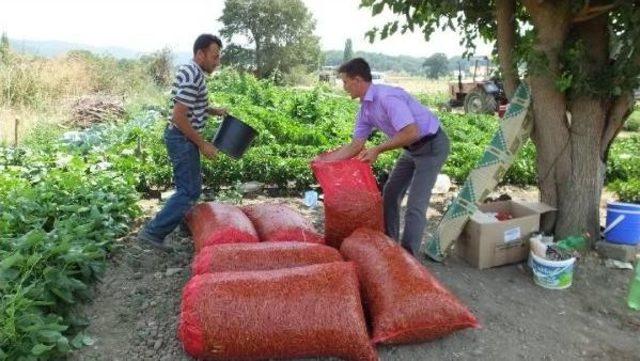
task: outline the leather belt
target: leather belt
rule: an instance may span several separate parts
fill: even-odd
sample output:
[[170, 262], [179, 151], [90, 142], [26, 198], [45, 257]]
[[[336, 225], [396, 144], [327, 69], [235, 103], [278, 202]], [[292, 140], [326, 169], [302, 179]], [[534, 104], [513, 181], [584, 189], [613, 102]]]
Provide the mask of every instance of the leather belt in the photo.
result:
[[423, 137], [407, 146], [403, 147], [405, 149], [411, 151], [417, 150], [418, 149], [425, 144], [438, 136], [440, 131], [440, 127], [435, 133], [424, 136]]

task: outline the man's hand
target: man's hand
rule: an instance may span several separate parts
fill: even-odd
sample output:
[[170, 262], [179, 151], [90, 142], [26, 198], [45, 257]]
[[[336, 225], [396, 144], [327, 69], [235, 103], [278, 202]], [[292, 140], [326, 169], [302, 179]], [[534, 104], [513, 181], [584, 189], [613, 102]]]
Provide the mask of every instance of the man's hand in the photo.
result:
[[375, 147], [372, 148], [364, 149], [356, 156], [356, 159], [358, 159], [364, 162], [372, 164], [376, 161], [378, 156], [381, 152]]
[[214, 159], [218, 153], [218, 149], [210, 143], [206, 142], [204, 142], [199, 148], [200, 152], [206, 157], [210, 159]]
[[363, 140], [354, 139], [352, 142], [344, 145], [339, 148], [329, 152], [323, 153], [315, 157], [312, 161], [338, 161], [342, 160], [349, 159], [355, 156], [362, 150], [367, 139]]
[[225, 108], [210, 108], [209, 107], [208, 112], [210, 115], [219, 116], [224, 116], [228, 114], [228, 110]]

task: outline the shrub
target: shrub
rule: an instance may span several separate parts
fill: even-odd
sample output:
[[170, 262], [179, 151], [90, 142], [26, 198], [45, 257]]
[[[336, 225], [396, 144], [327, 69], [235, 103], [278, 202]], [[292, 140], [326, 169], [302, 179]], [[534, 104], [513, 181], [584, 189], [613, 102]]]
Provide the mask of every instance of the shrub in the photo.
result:
[[637, 178], [626, 181], [617, 181], [609, 185], [610, 189], [615, 192], [619, 200], [623, 202], [634, 203], [640, 204], [640, 179]]

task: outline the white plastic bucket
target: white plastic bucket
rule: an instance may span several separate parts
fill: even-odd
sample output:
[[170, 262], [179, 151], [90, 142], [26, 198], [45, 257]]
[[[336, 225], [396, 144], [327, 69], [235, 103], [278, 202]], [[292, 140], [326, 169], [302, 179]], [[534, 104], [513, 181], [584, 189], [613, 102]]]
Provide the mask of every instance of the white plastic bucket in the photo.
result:
[[573, 278], [573, 272], [576, 259], [575, 256], [567, 260], [557, 261], [548, 260], [540, 257], [531, 252], [530, 253], [530, 263], [533, 273], [534, 282], [542, 287], [549, 289], [564, 289], [571, 286]]

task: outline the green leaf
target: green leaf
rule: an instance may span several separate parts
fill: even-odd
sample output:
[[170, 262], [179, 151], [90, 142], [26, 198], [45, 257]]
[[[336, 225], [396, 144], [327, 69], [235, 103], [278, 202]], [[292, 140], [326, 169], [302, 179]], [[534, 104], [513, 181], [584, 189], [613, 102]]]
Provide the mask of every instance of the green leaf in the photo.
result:
[[384, 8], [385, 3], [383, 2], [375, 4], [372, 7], [372, 16], [374, 16], [380, 14]]
[[52, 293], [53, 293], [60, 298], [66, 302], [70, 304], [71, 304], [75, 303], [71, 291], [67, 289], [62, 289], [54, 287], [50, 289]]
[[87, 335], [86, 335], [82, 337], [82, 342], [84, 345], [89, 346], [93, 345], [95, 343], [95, 339]]
[[71, 342], [71, 344], [74, 348], [79, 349], [83, 347], [84, 345], [83, 339], [84, 335], [83, 333], [78, 333], [73, 339]]
[[56, 346], [52, 345], [36, 344], [36, 346], [35, 344], [31, 350], [31, 353], [36, 356], [40, 356], [46, 352], [47, 352], [54, 348]]
[[62, 337], [61, 333], [57, 331], [51, 330], [42, 330], [37, 333], [40, 339], [45, 342], [49, 343], [53, 343], [58, 341], [58, 339]]
[[71, 350], [68, 339], [66, 337], [62, 337], [60, 338], [59, 338], [56, 344], [57, 350], [62, 353], [66, 353], [65, 354], [71, 351]]
[[12, 267], [19, 262], [20, 262], [25, 258], [19, 253], [14, 253], [14, 254], [3, 259], [0, 263], [0, 270], [5, 270]]

